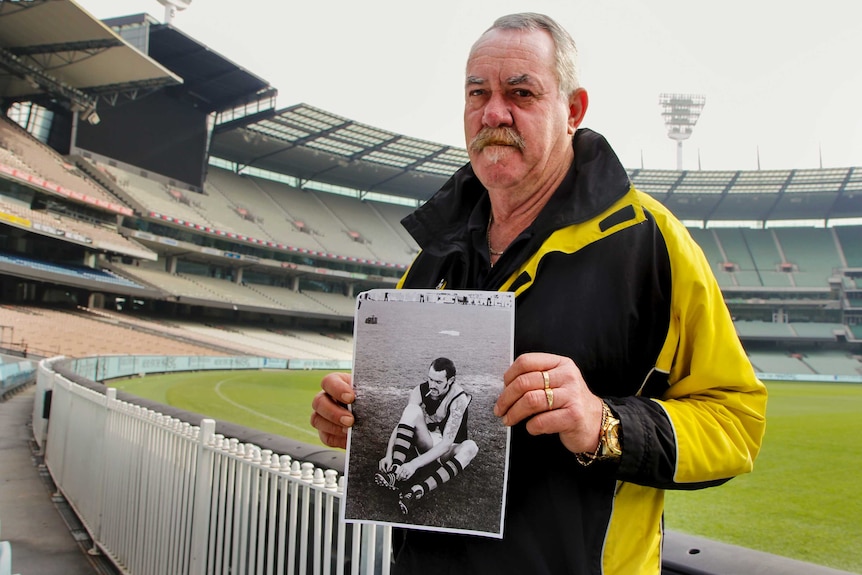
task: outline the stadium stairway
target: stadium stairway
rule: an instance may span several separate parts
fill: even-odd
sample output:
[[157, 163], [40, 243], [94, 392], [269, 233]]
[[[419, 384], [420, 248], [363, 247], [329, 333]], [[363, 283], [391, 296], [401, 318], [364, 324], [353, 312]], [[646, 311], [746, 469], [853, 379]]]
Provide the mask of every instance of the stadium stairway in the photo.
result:
[[92, 547], [92, 542], [63, 497], [54, 493], [55, 488], [47, 471], [42, 465], [42, 456], [36, 449], [30, 422], [32, 414], [35, 386], [31, 386], [5, 401], [0, 401], [0, 515], [3, 539], [11, 544], [11, 572], [26, 575], [114, 575], [118, 572], [104, 556], [87, 553]]

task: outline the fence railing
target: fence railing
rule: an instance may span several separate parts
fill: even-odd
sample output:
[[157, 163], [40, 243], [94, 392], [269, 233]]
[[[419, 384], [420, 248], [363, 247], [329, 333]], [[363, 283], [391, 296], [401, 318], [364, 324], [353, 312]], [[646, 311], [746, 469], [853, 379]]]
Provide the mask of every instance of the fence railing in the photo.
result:
[[97, 548], [127, 574], [171, 573], [251, 575], [300, 574], [388, 573], [391, 548], [391, 529], [379, 526], [344, 524], [338, 520], [343, 481], [336, 470], [323, 468], [215, 432], [215, 422], [206, 418], [196, 425], [117, 398], [116, 390], [108, 387], [104, 394], [72, 381], [53, 370], [53, 359], [40, 362], [37, 378], [37, 400], [34, 409], [34, 435], [40, 435], [36, 420], [42, 420], [45, 462], [59, 491], [78, 515]]
[[8, 361], [3, 362], [0, 358], [0, 399], [1, 399], [16, 392], [21, 388], [34, 380], [35, 376], [35, 364], [32, 360]]
[[11, 544], [7, 541], [0, 541], [0, 575], [12, 575], [12, 551]]

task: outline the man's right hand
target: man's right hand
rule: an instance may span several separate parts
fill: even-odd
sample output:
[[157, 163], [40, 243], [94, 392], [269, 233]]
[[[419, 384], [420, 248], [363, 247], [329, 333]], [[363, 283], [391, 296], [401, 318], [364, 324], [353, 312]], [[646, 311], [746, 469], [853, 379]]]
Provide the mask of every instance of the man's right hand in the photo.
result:
[[320, 439], [326, 446], [345, 448], [347, 443], [347, 431], [354, 423], [353, 414], [345, 407], [356, 399], [352, 387], [352, 376], [347, 373], [332, 373], [325, 376], [321, 382], [322, 391], [315, 396], [312, 402], [313, 413], [311, 417], [311, 425], [318, 430]]

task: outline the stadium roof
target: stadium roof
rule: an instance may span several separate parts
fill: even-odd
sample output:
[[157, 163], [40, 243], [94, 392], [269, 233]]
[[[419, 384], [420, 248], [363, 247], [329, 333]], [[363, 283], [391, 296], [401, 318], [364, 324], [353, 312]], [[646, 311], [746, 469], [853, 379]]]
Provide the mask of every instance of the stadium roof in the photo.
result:
[[141, 53], [71, 0], [22, 0], [17, 2], [0, 1], [0, 97], [7, 101], [30, 100], [39, 103], [58, 101], [76, 111], [85, 112], [87, 116], [93, 112], [100, 96], [110, 101], [121, 94], [136, 98], [139, 91], [183, 83], [181, 79], [159, 64]]
[[356, 122], [305, 104], [299, 104], [279, 111], [270, 117], [239, 127], [228, 124], [216, 127], [209, 152], [213, 156], [236, 163], [241, 167], [254, 167], [323, 183], [420, 200], [428, 199], [458, 169], [468, 162], [466, 150], [405, 136]]
[[[359, 123], [304, 104], [300, 104], [277, 112], [272, 116], [244, 126], [224, 125], [216, 127], [210, 151], [213, 156], [237, 163], [239, 168], [254, 167], [309, 180], [356, 189], [362, 192], [376, 192], [425, 201], [459, 168], [469, 161], [466, 150], [408, 137]], [[686, 171], [637, 169], [628, 171], [635, 186], [669, 206], [680, 219], [704, 221], [727, 220], [817, 220], [862, 217], [862, 168], [851, 168], [754, 171]]]
[[862, 217], [862, 167], [847, 168], [752, 171], [680, 171], [639, 169], [630, 171], [630, 177], [637, 188], [650, 194], [669, 207], [682, 220], [717, 221], [728, 220], [732, 221], [809, 220], [827, 220]]
[[218, 112], [259, 100], [273, 99], [277, 92], [269, 83], [241, 67], [169, 24], [161, 23], [145, 13], [105, 20], [105, 24], [123, 33], [129, 28], [143, 28], [147, 30], [147, 55], [183, 79], [183, 85], [172, 90], [191, 99], [205, 112]]

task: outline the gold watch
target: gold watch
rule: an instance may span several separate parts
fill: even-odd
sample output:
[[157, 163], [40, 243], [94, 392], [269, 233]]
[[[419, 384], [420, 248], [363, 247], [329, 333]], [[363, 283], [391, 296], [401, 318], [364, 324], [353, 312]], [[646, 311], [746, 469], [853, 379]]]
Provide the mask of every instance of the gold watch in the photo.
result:
[[620, 459], [622, 452], [620, 438], [620, 420], [613, 415], [606, 403], [603, 402], [604, 417], [603, 418], [600, 436], [600, 442], [601, 446], [599, 459]]
[[606, 403], [602, 400], [602, 417], [600, 429], [599, 443], [594, 453], [575, 453], [575, 457], [579, 464], [585, 467], [589, 466], [595, 461], [615, 461], [620, 459], [622, 451], [620, 437], [620, 420], [615, 417]]

